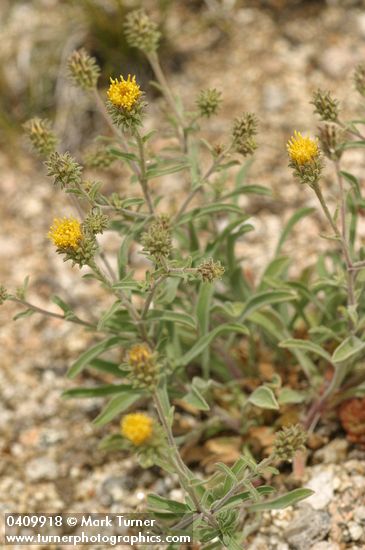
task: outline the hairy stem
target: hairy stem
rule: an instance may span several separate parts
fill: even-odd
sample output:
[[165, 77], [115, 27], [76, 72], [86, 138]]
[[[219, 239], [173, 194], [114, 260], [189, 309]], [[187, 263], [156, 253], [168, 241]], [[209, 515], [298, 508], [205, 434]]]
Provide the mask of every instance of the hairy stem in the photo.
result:
[[146, 165], [145, 155], [144, 148], [144, 144], [140, 133], [136, 130], [135, 135], [137, 142], [139, 152], [140, 164], [140, 168], [139, 181], [147, 204], [150, 214], [154, 214], [154, 208], [150, 193], [148, 186], [147, 170]]
[[350, 253], [350, 248], [348, 240], [346, 221], [346, 199], [344, 185], [339, 163], [338, 161], [335, 161], [335, 166], [340, 193], [340, 206], [341, 218], [342, 238], [346, 252], [345, 255], [347, 270], [348, 292], [348, 305], [353, 307], [356, 303], [355, 296], [355, 289], [354, 291], [356, 273], [352, 268], [353, 265]]
[[146, 299], [142, 313], [141, 318], [145, 319], [147, 315], [152, 302], [156, 291], [159, 285], [166, 279], [167, 275], [164, 274], [159, 277], [154, 283]]
[[161, 87], [162, 92], [170, 108], [175, 114], [179, 124], [180, 128], [180, 132], [182, 132], [182, 137], [183, 137], [185, 126], [185, 122], [184, 118], [182, 114], [177, 107], [175, 99], [173, 94], [161, 67], [160, 62], [156, 53], [147, 54], [147, 58], [155, 74], [157, 80]]
[[[100, 96], [99, 92], [95, 88], [94, 93], [94, 97], [99, 111], [105, 120], [107, 124], [114, 134], [118, 139], [120, 141], [123, 148], [124, 152], [128, 153], [128, 149], [129, 149], [127, 141], [123, 133], [116, 128], [111, 119], [104, 103]], [[136, 162], [131, 161], [131, 167], [134, 173], [139, 177], [140, 175], [140, 171], [138, 166]]]
[[[340, 242], [344, 255], [347, 271], [351, 273], [353, 265], [351, 258], [347, 241], [343, 234], [339, 230], [333, 219], [332, 215], [329, 211], [321, 190], [318, 184], [313, 186], [313, 187], [324, 213], [332, 228], [337, 238]], [[348, 287], [348, 297], [349, 305], [353, 305], [355, 303], [353, 285], [352, 286], [353, 280], [351, 277], [350, 283]], [[343, 222], [343, 226], [346, 233], [346, 227]]]
[[151, 343], [149, 339], [143, 322], [139, 313], [132, 302], [125, 293], [123, 289], [117, 289], [113, 288], [113, 281], [110, 281], [107, 276], [94, 261], [90, 266], [89, 266], [110, 291], [111, 291], [120, 299], [122, 303], [129, 313], [131, 317], [136, 324], [138, 328], [142, 340], [150, 344]]
[[163, 406], [157, 391], [155, 391], [153, 395], [154, 403], [160, 420], [165, 432], [174, 464], [181, 484], [189, 495], [196, 506], [197, 511], [204, 512], [201, 507], [197, 496], [192, 486], [190, 486], [191, 474], [188, 468], [183, 461], [178, 450], [170, 425], [166, 417], [165, 416]]
[[219, 166], [221, 162], [225, 157], [228, 153], [231, 147], [229, 147], [223, 151], [216, 157], [209, 168], [203, 176], [199, 185], [190, 191], [189, 195], [186, 198], [173, 220], [173, 223], [177, 223], [180, 219], [186, 210], [188, 206], [197, 193], [200, 191], [203, 185], [216, 170]]

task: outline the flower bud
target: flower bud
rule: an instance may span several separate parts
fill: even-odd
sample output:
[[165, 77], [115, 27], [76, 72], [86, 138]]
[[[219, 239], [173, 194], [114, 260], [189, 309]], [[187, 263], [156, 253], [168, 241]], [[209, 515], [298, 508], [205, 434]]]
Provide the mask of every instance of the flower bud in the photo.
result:
[[97, 209], [93, 209], [93, 211], [88, 214], [85, 219], [83, 223], [83, 227], [86, 233], [90, 233], [94, 235], [98, 234], [102, 234], [104, 230], [108, 228], [109, 224], [109, 218]]
[[323, 121], [334, 122], [338, 120], [339, 110], [338, 106], [339, 104], [338, 100], [332, 97], [329, 91], [325, 91], [318, 89], [314, 94], [311, 102], [315, 108], [314, 112], [318, 114]]
[[153, 53], [158, 49], [160, 37], [161, 35], [156, 24], [148, 16], [143, 10], [136, 10], [131, 12], [127, 15], [124, 27], [125, 35], [128, 43], [131, 47], [135, 47], [146, 53]]
[[2, 285], [0, 285], [0, 305], [1, 305], [7, 300], [9, 295], [8, 294], [7, 289]]
[[354, 79], [355, 87], [359, 94], [365, 97], [365, 66], [360, 64], [356, 68], [354, 74]]
[[215, 262], [212, 257], [205, 260], [198, 266], [197, 271], [203, 281], [211, 283], [217, 279], [221, 279], [223, 275], [225, 270], [220, 261]]
[[168, 258], [172, 250], [172, 243], [171, 230], [166, 216], [162, 216], [151, 224], [147, 232], [143, 233], [141, 240], [143, 246], [143, 250], [157, 262], [161, 261], [161, 257]]
[[67, 65], [69, 76], [73, 83], [85, 91], [89, 91], [96, 88], [97, 82], [100, 75], [100, 69], [95, 58], [90, 56], [84, 49], [81, 49], [72, 53], [68, 60]]
[[332, 160], [338, 160], [341, 158], [343, 150], [342, 149], [342, 144], [344, 140], [344, 133], [339, 127], [334, 124], [325, 124], [324, 126], [319, 128], [319, 138], [321, 149], [326, 157]]
[[112, 153], [110, 148], [106, 147], [96, 150], [89, 150], [85, 155], [83, 160], [86, 166], [90, 168], [108, 168], [116, 159], [115, 155]]
[[280, 460], [291, 461], [294, 457], [297, 451], [305, 449], [305, 443], [307, 439], [307, 434], [301, 425], [297, 424], [292, 426], [284, 427], [276, 434], [273, 453], [276, 458]]
[[55, 185], [59, 185], [62, 189], [68, 186], [73, 186], [79, 184], [81, 180], [81, 176], [82, 168], [71, 155], [67, 152], [63, 154], [59, 154], [58, 152], [53, 152], [45, 164], [48, 169], [47, 175], [52, 177], [53, 175]]
[[207, 89], [201, 91], [197, 100], [197, 103], [200, 114], [200, 116], [208, 118], [217, 113], [218, 110], [222, 101], [221, 97], [222, 93], [214, 89]]
[[241, 117], [234, 120], [232, 135], [232, 143], [235, 151], [241, 154], [245, 157], [253, 154], [257, 147], [257, 144], [254, 137], [257, 133], [257, 127], [258, 121], [255, 115], [251, 113], [246, 113]]
[[32, 145], [32, 146], [39, 155], [43, 156], [47, 156], [56, 150], [55, 149], [57, 143], [57, 139], [55, 135], [50, 128], [50, 124], [47, 120], [38, 118], [32, 118], [26, 122], [23, 126], [24, 130]]

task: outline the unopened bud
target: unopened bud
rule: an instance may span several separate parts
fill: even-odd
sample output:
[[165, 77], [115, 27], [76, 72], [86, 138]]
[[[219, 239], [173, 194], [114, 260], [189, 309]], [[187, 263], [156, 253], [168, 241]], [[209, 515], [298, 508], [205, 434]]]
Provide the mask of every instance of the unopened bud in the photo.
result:
[[53, 177], [55, 185], [59, 185], [63, 190], [63, 188], [79, 184], [81, 180], [81, 176], [82, 168], [68, 152], [61, 154], [54, 152], [45, 163], [48, 169], [47, 175]]
[[0, 305], [1, 305], [7, 300], [9, 295], [8, 294], [7, 289], [2, 285], [0, 285]]
[[255, 115], [251, 113], [247, 113], [240, 117], [235, 119], [234, 121], [232, 133], [232, 143], [235, 150], [244, 156], [252, 155], [257, 148], [257, 144], [254, 137], [257, 133], [257, 129], [258, 121]]
[[201, 91], [197, 100], [197, 103], [199, 110], [201, 116], [209, 118], [213, 115], [216, 114], [219, 109], [220, 105], [222, 101], [221, 97], [221, 93], [215, 89], [209, 89]]
[[334, 122], [338, 120], [339, 109], [338, 107], [339, 103], [338, 100], [332, 97], [329, 91], [325, 91], [318, 89], [314, 94], [311, 102], [315, 108], [314, 112], [318, 114], [323, 121]]
[[35, 150], [42, 156], [47, 156], [56, 150], [55, 149], [57, 143], [57, 139], [55, 135], [50, 128], [50, 125], [48, 121], [43, 119], [37, 118], [32, 118], [23, 125], [24, 130], [32, 145]]
[[213, 258], [208, 258], [201, 263], [198, 267], [197, 270], [200, 276], [203, 281], [211, 283], [217, 279], [221, 279], [223, 275], [225, 270], [220, 261], [214, 261]]
[[86, 233], [90, 233], [94, 235], [98, 234], [102, 234], [104, 230], [108, 228], [109, 224], [109, 218], [97, 209], [95, 209], [87, 215], [83, 223], [83, 227]]
[[273, 453], [277, 459], [281, 460], [290, 461], [293, 459], [297, 451], [305, 449], [305, 443], [307, 439], [307, 434], [301, 425], [298, 424], [287, 427], [283, 427], [276, 435]]
[[127, 15], [124, 27], [125, 35], [128, 43], [131, 47], [135, 47], [147, 53], [155, 52], [158, 48], [161, 35], [155, 22], [151, 20], [144, 10], [136, 10], [131, 12]]
[[172, 245], [171, 230], [166, 216], [162, 216], [152, 223], [147, 232], [143, 233], [141, 241], [143, 245], [143, 250], [149, 255], [154, 258], [155, 261], [159, 261], [161, 257], [168, 258], [172, 249]]
[[69, 58], [67, 65], [70, 79], [72, 80], [74, 84], [86, 91], [96, 88], [97, 82], [100, 75], [100, 69], [95, 58], [90, 56], [84, 49], [82, 49], [73, 52]]
[[356, 90], [363, 96], [365, 97], [365, 66], [360, 64], [356, 68], [354, 74], [354, 81]]
[[90, 168], [108, 168], [116, 159], [115, 155], [112, 153], [110, 148], [106, 147], [96, 150], [89, 150], [85, 155], [83, 160], [86, 166]]
[[331, 160], [339, 160], [341, 156], [343, 151], [342, 146], [344, 139], [344, 132], [339, 127], [334, 124], [325, 124], [324, 126], [319, 128], [319, 137], [321, 148], [325, 156]]

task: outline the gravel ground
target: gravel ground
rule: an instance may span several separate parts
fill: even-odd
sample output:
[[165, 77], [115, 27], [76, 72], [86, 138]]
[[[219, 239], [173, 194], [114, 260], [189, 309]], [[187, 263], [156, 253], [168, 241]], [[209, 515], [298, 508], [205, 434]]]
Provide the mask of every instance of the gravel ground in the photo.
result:
[[[192, 106], [198, 90], [208, 84], [223, 91], [225, 103], [219, 119], [209, 124], [209, 133], [216, 142], [222, 141], [229, 130], [233, 116], [244, 110], [256, 111], [261, 121], [259, 149], [250, 179], [273, 189], [274, 200], [250, 202], [246, 207], [255, 214], [255, 230], [241, 246], [247, 267], [255, 273], [261, 270], [284, 222], [298, 206], [315, 204], [310, 192], [294, 183], [286, 166], [285, 142], [294, 129], [313, 132], [317, 125], [308, 102], [312, 91], [319, 86], [332, 89], [342, 102], [345, 113], [355, 113], [355, 95], [352, 90], [351, 74], [356, 63], [365, 58], [365, 15], [358, 6], [333, 5], [322, 8], [315, 2], [293, 9], [273, 11], [259, 8], [252, 1], [249, 7], [237, 8], [222, 19], [222, 29], [202, 25], [199, 19], [183, 9], [172, 12], [166, 27], [182, 60], [182, 70], [170, 76], [174, 86], [179, 88], [188, 104]], [[35, 316], [24, 321], [10, 322], [17, 310], [9, 303], [0, 308], [1, 333], [0, 406], [0, 511], [5, 512], [48, 512], [69, 511], [118, 512], [143, 508], [146, 494], [150, 490], [179, 497], [175, 481], [135, 467], [133, 459], [119, 454], [105, 454], [97, 449], [100, 438], [116, 427], [96, 428], [90, 423], [102, 406], [101, 400], [63, 401], [60, 393], [76, 384], [64, 378], [67, 368], [92, 338], [76, 326]], [[80, 281], [79, 272], [65, 264], [53, 252], [45, 237], [52, 217], [68, 209], [65, 198], [55, 191], [44, 176], [44, 171], [21, 151], [15, 160], [8, 155], [0, 157], [2, 170], [1, 187], [0, 281], [13, 288], [21, 283], [26, 275], [31, 275], [29, 300], [49, 309], [49, 296], [55, 293], [68, 298], [84, 317], [106, 306], [106, 297], [92, 282]], [[317, 457], [318, 465], [307, 468], [304, 482], [318, 492], [299, 507], [265, 515], [260, 533], [250, 544], [250, 550], [335, 550], [365, 548], [365, 457], [353, 451], [353, 457], [335, 440]], [[297, 266], [312, 262], [323, 245], [317, 234], [325, 227], [319, 215], [304, 219], [288, 244], [287, 252], [293, 255]], [[364, 161], [358, 154], [348, 153], [344, 161], [356, 174], [361, 175]], [[179, 181], [170, 180], [158, 184], [166, 191], [178, 202]], [[333, 188], [329, 171], [327, 192], [332, 196]], [[151, 125], [159, 107], [153, 107]], [[365, 223], [359, 228], [365, 238]], [[84, 375], [87, 382], [93, 381], [90, 375]], [[107, 243], [112, 250], [115, 243]]]

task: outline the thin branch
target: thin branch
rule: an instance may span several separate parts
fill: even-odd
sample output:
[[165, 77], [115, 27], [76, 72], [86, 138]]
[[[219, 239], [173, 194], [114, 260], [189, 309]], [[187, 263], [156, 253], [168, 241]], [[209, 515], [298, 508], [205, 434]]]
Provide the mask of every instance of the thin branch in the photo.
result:
[[109, 209], [113, 210], [118, 213], [120, 212], [126, 216], [129, 216], [138, 219], [145, 219], [149, 217], [150, 217], [150, 213], [144, 212], [135, 212], [125, 208], [119, 207], [114, 206], [109, 204], [104, 204], [96, 203], [99, 208], [105, 209]]
[[28, 301], [24, 300], [14, 297], [9, 297], [8, 300], [22, 305], [34, 311], [34, 312], [42, 314], [42, 315], [59, 319], [69, 321], [73, 323], [88, 327], [96, 330], [96, 326], [75, 316], [74, 317], [70, 317], [47, 310], [46, 310], [28, 302]]
[[161, 87], [164, 96], [167, 102], [172, 110], [175, 114], [179, 123], [181, 131], [184, 131], [185, 127], [185, 121], [180, 111], [178, 110], [175, 99], [171, 90], [168, 82], [162, 70], [158, 57], [156, 53], [146, 54], [149, 62]]
[[215, 158], [210, 167], [203, 176], [200, 183], [196, 188], [191, 190], [191, 191], [183, 203], [178, 212], [173, 220], [173, 223], [177, 223], [186, 210], [191, 201], [200, 190], [203, 186], [203, 185], [216, 170], [220, 163], [230, 150], [230, 147], [229, 147], [223, 151]]
[[145, 302], [141, 317], [143, 319], [145, 319], [148, 313], [149, 309], [154, 297], [156, 291], [159, 285], [166, 279], [167, 275], [164, 274], [159, 277], [154, 283]]
[[151, 343], [140, 315], [136, 308], [132, 302], [125, 293], [123, 289], [117, 289], [113, 287], [113, 281], [110, 281], [107, 276], [95, 262], [89, 266], [94, 272], [110, 291], [114, 293], [121, 301], [124, 306], [127, 310], [137, 326], [141, 337], [144, 341], [150, 344]]
[[103, 251], [100, 251], [99, 254], [100, 257], [103, 262], [105, 267], [109, 274], [111, 278], [114, 282], [117, 282], [118, 279], [106, 255]]
[[[114, 134], [118, 139], [121, 142], [124, 152], [128, 153], [129, 148], [128, 143], [123, 133], [118, 130], [113, 123], [111, 119], [104, 103], [100, 96], [100, 95], [97, 89], [94, 89], [94, 97], [99, 111]], [[131, 167], [134, 173], [139, 177], [140, 175], [140, 170], [136, 162], [131, 161]]]

